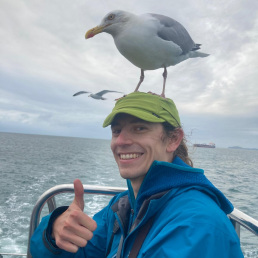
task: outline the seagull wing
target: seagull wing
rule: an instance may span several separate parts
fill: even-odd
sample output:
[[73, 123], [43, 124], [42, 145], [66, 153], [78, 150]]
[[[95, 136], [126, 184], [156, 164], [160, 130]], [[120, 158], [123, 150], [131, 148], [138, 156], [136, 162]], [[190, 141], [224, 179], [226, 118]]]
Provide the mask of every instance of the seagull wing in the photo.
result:
[[80, 91], [76, 93], [72, 96], [77, 96], [81, 94], [89, 93], [91, 92], [84, 91]]
[[108, 90], [103, 90], [99, 92], [94, 95], [102, 96], [107, 93], [112, 92], [123, 93], [121, 92]]
[[164, 40], [171, 41], [178, 45], [182, 50], [184, 52], [181, 54], [185, 54], [190, 51], [199, 49], [200, 44], [195, 44], [188, 32], [180, 23], [173, 19], [164, 15], [154, 14], [151, 13], [150, 15], [159, 21], [161, 25], [157, 32], [158, 36]]

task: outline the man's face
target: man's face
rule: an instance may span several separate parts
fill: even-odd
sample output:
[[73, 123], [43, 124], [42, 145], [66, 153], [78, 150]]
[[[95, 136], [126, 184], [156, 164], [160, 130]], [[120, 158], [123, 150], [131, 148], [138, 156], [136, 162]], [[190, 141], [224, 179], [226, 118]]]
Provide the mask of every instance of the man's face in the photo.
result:
[[153, 123], [142, 120], [130, 115], [124, 114], [118, 114], [115, 118], [111, 126], [112, 134], [111, 149], [118, 165], [121, 176], [126, 179], [131, 179], [131, 181], [139, 181], [140, 184], [154, 160], [171, 162], [173, 154], [167, 150], [170, 140], [163, 136], [165, 135], [163, 127], [160, 123]]

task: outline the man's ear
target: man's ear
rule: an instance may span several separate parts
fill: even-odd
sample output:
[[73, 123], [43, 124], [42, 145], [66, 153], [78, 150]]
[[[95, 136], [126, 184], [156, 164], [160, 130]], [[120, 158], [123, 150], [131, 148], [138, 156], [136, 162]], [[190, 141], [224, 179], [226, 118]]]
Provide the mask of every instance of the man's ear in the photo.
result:
[[184, 133], [182, 129], [180, 128], [177, 129], [171, 132], [171, 134], [168, 140], [167, 151], [168, 152], [173, 152], [177, 149], [181, 142], [184, 136]]

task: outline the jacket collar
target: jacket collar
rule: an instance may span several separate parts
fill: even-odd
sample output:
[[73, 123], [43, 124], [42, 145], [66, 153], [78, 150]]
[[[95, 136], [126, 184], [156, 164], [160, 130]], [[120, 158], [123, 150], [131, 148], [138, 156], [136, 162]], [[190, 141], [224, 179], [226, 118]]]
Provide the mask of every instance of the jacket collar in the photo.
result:
[[129, 199], [132, 207], [133, 207], [135, 214], [138, 214], [140, 208], [144, 200], [145, 200], [151, 196], [161, 192], [167, 191], [173, 188], [185, 187], [194, 186], [200, 186], [205, 189], [207, 189], [207, 194], [212, 195], [211, 197], [216, 201], [223, 211], [227, 214], [233, 211], [233, 206], [228, 199], [224, 196], [222, 192], [215, 187], [206, 177], [203, 170], [198, 168], [192, 168], [182, 161], [179, 157], [175, 157], [174, 161], [171, 163], [158, 161], [154, 161], [151, 166], [144, 179], [140, 188], [136, 199], [135, 200], [134, 195], [130, 180], [127, 180], [128, 187], [129, 191]]

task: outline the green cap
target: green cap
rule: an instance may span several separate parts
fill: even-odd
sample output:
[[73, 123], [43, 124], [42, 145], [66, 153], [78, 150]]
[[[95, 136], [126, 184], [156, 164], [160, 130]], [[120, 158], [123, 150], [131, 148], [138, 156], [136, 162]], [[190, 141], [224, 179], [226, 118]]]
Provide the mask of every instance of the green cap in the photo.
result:
[[126, 113], [146, 121], [160, 123], [167, 122], [175, 127], [181, 127], [180, 120], [177, 108], [172, 100], [167, 98], [163, 98], [157, 95], [154, 95], [150, 93], [137, 92], [133, 92], [121, 98], [116, 102], [115, 106], [110, 114], [108, 115], [103, 124], [103, 127], [106, 127], [111, 124], [116, 115], [120, 113]]

